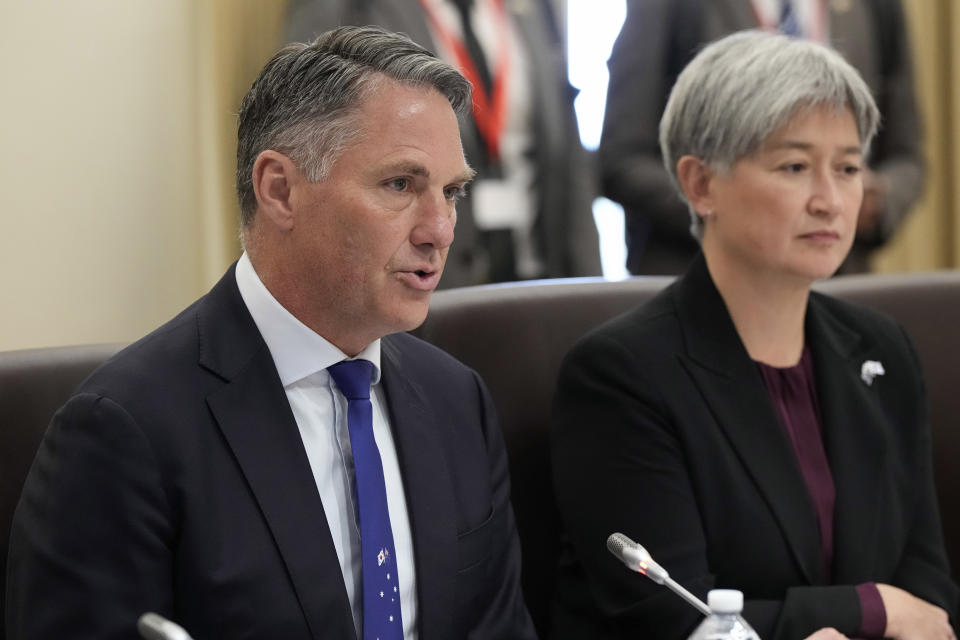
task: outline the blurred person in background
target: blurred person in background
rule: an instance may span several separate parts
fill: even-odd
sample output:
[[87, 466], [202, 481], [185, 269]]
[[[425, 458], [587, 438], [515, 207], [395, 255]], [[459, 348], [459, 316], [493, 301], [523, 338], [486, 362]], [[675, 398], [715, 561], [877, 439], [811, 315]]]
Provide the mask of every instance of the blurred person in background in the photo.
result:
[[657, 124], [676, 76], [704, 43], [738, 30], [758, 27], [831, 44], [856, 68], [872, 90], [883, 119], [863, 176], [865, 190], [854, 244], [840, 272], [867, 272], [870, 252], [888, 242], [922, 192], [924, 175], [921, 123], [916, 102], [910, 47], [901, 0], [627, 0], [627, 16], [609, 60], [610, 80], [599, 157], [602, 193], [624, 206], [629, 271], [634, 274], [681, 274], [697, 251], [697, 243], [689, 232], [685, 206], [675, 193], [661, 159], [657, 141]]
[[302, 41], [340, 24], [374, 24], [406, 34], [460, 69], [474, 85], [474, 104], [471, 116], [461, 120], [461, 135], [467, 159], [478, 175], [458, 207], [457, 239], [450, 251], [441, 286], [450, 287], [521, 279], [601, 275], [598, 237], [590, 208], [597, 191], [591, 159], [581, 145], [572, 105], [573, 91], [567, 79], [563, 44], [550, 0], [291, 0], [286, 19], [286, 40]]

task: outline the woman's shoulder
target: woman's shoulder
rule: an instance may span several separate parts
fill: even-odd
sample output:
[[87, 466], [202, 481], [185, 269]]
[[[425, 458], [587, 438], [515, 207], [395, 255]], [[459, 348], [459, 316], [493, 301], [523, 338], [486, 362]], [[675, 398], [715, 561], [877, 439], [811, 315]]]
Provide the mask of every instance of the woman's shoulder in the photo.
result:
[[809, 338], [831, 345], [840, 353], [859, 354], [885, 362], [891, 371], [895, 370], [910, 376], [916, 376], [921, 368], [920, 360], [912, 339], [904, 328], [896, 319], [876, 309], [820, 293], [812, 293], [808, 309], [807, 331]]
[[673, 293], [676, 285], [671, 284], [651, 298], [603, 322], [590, 330], [581, 338], [580, 342], [586, 342], [610, 340], [633, 342], [641, 342], [647, 338], [654, 337], [666, 330], [670, 325], [678, 322]]
[[895, 337], [902, 340], [905, 332], [902, 327], [894, 318], [883, 312], [865, 305], [848, 301], [826, 294], [814, 291], [810, 296], [809, 308], [815, 313], [821, 314], [845, 325], [849, 328], [862, 334], [871, 334], [880, 337]]
[[566, 364], [592, 362], [609, 368], [618, 363], [631, 369], [637, 366], [649, 366], [665, 358], [671, 358], [682, 346], [682, 330], [673, 295], [674, 286], [670, 285], [651, 299], [605, 321], [588, 331], [576, 341], [564, 359]]

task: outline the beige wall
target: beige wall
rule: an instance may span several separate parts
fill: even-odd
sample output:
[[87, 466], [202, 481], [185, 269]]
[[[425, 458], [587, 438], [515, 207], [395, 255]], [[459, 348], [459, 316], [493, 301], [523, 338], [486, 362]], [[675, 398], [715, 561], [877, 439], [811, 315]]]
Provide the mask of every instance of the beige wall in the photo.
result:
[[953, 165], [957, 139], [956, 122], [952, 112], [953, 93], [959, 85], [955, 82], [957, 73], [948, 62], [958, 52], [953, 50], [952, 40], [957, 28], [958, 12], [952, 8], [952, 0], [903, 0], [914, 56], [915, 83], [925, 131], [926, 180], [925, 191], [910, 216], [889, 244], [877, 254], [873, 262], [873, 269], [884, 272], [932, 270], [958, 266], [956, 247], [960, 238], [952, 233], [957, 223], [957, 215]]
[[0, 258], [0, 349], [133, 339], [197, 296], [206, 283], [199, 277], [201, 238], [197, 210], [197, 124], [194, 112], [196, 77], [192, 34], [193, 0], [130, 2], [123, 0], [85, 0], [81, 2], [39, 1], [5, 2], [0, 23], [0, 76], [4, 84], [0, 123]]
[[[278, 46], [284, 0], [0, 0], [0, 261], [0, 349], [133, 340], [164, 321], [208, 288], [238, 252], [232, 182], [235, 108], [259, 67]], [[921, 103], [926, 117], [929, 167], [927, 191], [916, 212], [875, 264], [881, 271], [920, 270], [960, 266], [960, 192], [954, 177], [960, 128], [952, 110], [960, 90], [960, 52], [953, 43], [960, 30], [960, 13], [951, 0], [904, 0], [911, 23]]]
[[0, 0], [0, 217], [0, 349], [133, 340], [163, 322], [206, 290], [238, 253], [232, 180], [236, 104], [267, 56], [276, 48], [283, 0]]

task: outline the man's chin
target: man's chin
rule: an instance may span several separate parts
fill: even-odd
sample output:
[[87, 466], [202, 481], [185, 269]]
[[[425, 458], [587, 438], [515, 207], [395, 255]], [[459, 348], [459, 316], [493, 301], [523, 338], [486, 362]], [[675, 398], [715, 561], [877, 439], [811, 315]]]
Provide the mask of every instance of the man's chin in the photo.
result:
[[428, 305], [426, 299], [422, 304], [414, 303], [405, 303], [402, 308], [398, 309], [395, 315], [394, 332], [402, 332], [411, 331], [417, 328], [423, 324], [428, 314]]

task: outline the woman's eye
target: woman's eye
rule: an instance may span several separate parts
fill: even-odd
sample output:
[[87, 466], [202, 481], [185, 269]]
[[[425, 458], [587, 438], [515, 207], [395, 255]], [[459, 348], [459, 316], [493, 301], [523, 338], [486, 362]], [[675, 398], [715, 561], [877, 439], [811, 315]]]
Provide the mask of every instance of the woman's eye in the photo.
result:
[[783, 166], [783, 170], [789, 173], [799, 173], [806, 169], [806, 165], [802, 163], [789, 163]]
[[861, 167], [857, 165], [844, 165], [842, 168], [843, 173], [851, 176], [856, 175], [861, 172]]

